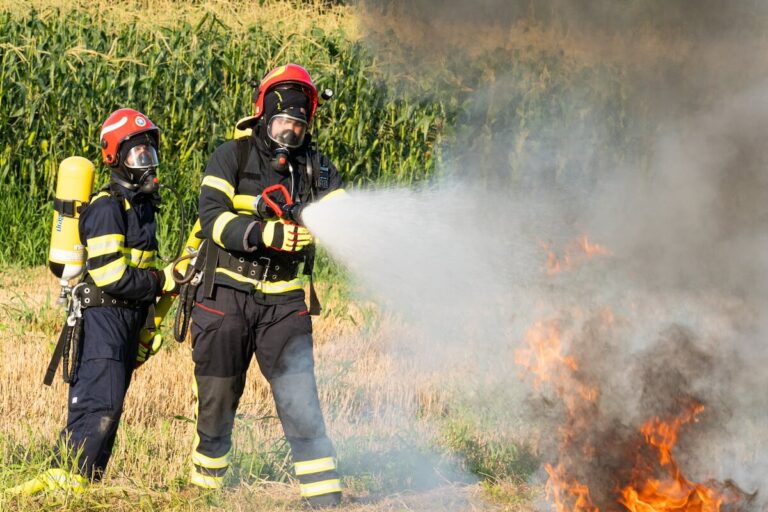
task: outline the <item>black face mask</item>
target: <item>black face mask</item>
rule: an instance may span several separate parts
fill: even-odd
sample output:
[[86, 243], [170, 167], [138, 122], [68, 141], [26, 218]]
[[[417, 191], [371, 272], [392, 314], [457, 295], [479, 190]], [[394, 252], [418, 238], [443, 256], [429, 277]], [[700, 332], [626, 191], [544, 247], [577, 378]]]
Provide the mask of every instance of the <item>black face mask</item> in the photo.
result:
[[[156, 172], [158, 162], [154, 139], [146, 134], [142, 134], [125, 142], [120, 146], [118, 165], [113, 177], [121, 185], [131, 190], [146, 194], [155, 194], [160, 187]], [[145, 146], [146, 158], [137, 158], [135, 153], [138, 146]], [[134, 162], [134, 166], [128, 165], [128, 161]]]
[[159, 180], [154, 170], [148, 170], [137, 180], [138, 192], [146, 194], [153, 194], [159, 191], [160, 185]]
[[261, 147], [266, 149], [269, 154], [271, 169], [279, 173], [288, 173], [290, 168], [289, 159], [296, 149], [292, 150], [282, 146], [267, 136], [267, 124], [264, 117], [260, 117], [258, 124], [254, 128], [254, 136], [258, 141], [258, 143]]

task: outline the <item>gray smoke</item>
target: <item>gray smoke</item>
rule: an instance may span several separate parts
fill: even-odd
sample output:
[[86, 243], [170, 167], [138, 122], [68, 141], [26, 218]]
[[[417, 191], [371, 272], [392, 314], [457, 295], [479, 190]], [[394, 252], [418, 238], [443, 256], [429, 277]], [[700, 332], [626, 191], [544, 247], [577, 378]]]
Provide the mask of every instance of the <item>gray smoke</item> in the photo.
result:
[[[755, 1], [688, 1], [666, 2], [573, 1], [497, 2], [365, 2], [369, 44], [380, 60], [397, 70], [405, 58], [417, 63], [412, 79], [440, 85], [448, 68], [469, 91], [448, 157], [444, 183], [421, 190], [353, 191], [347, 199], [310, 206], [304, 215], [308, 226], [335, 257], [346, 264], [372, 296], [413, 326], [413, 337], [391, 344], [410, 364], [427, 372], [444, 371], [446, 384], [475, 394], [478, 408], [484, 406], [483, 389], [500, 387], [521, 421], [513, 427], [537, 444], [544, 462], [557, 463], [564, 455], [557, 433], [571, 415], [559, 389], [545, 383], [527, 392], [533, 378], [522, 379], [514, 359], [535, 322], [553, 321], [562, 332], [563, 350], [581, 363], [574, 381], [602, 390], [598, 403], [587, 412], [594, 428], [581, 444], [600, 448], [599, 457], [574, 463], [571, 476], [591, 482], [595, 501], [616, 504], [606, 479], [627, 470], [625, 455], [637, 442], [637, 427], [654, 415], [667, 416], [694, 400], [706, 406], [698, 423], [685, 428], [679, 446], [679, 461], [690, 480], [730, 479], [748, 491], [768, 492], [768, 384], [765, 311], [768, 301], [768, 146], [763, 139], [768, 120], [768, 80], [765, 38], [767, 4]], [[522, 82], [562, 64], [567, 68], [568, 90], [550, 90], [547, 82]], [[573, 249], [573, 241], [585, 235], [612, 253], [587, 257]], [[554, 275], [546, 270], [549, 249], [566, 268]], [[514, 55], [527, 55], [528, 70], [515, 69]], [[608, 75], [617, 81], [606, 93], [595, 92]], [[604, 105], [615, 97], [626, 98], [619, 111]], [[531, 97], [547, 109], [526, 111]], [[600, 72], [601, 66], [620, 68], [613, 75]]]

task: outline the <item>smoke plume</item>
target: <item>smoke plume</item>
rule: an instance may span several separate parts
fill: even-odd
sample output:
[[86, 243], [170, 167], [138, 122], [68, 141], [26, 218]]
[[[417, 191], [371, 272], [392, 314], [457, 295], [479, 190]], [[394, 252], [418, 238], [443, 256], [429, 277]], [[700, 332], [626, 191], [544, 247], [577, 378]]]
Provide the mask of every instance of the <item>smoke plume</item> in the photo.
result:
[[[445, 181], [424, 190], [353, 191], [344, 199], [308, 207], [306, 224], [380, 302], [414, 327], [414, 337], [392, 346], [423, 371], [444, 370], [445, 381], [470, 393], [491, 381], [501, 385], [520, 418], [519, 435], [535, 443], [544, 465], [536, 478], [587, 484], [592, 502], [603, 509], [620, 509], [616, 484], [629, 485], [637, 478], [632, 457], [650, 451], [638, 429], [654, 418], [673, 420], [695, 409], [681, 424], [675, 459], [691, 482], [710, 482], [723, 493], [733, 492], [743, 500], [734, 509], [758, 506], [733, 486], [768, 494], [768, 422], [766, 320], [762, 313], [768, 305], [768, 149], [763, 137], [768, 120], [768, 61], [765, 57], [768, 4], [756, 1], [621, 2], [616, 0], [362, 2], [361, 15], [371, 49], [393, 74], [406, 78], [403, 94], [452, 95], [463, 108], [446, 149]], [[533, 345], [556, 334], [561, 357], [555, 363], [538, 361]], [[566, 426], [574, 433], [564, 440], [561, 434]]]

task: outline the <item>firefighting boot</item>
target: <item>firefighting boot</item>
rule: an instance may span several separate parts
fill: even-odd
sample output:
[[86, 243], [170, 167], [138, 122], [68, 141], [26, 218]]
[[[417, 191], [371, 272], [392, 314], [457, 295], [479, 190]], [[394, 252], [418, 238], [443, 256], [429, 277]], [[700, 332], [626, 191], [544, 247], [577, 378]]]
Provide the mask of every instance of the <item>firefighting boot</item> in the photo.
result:
[[30, 496], [45, 491], [59, 490], [72, 491], [76, 493], [84, 492], [89, 480], [80, 475], [58, 468], [52, 468], [21, 484], [3, 491], [6, 495], [17, 495]]

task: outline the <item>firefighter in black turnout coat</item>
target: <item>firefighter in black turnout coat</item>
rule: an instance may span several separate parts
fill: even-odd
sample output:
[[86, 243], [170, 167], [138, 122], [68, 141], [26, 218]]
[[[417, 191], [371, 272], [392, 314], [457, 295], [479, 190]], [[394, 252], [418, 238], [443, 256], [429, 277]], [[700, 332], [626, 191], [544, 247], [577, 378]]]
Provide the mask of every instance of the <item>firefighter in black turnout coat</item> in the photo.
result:
[[[302, 496], [310, 506], [333, 506], [340, 502], [341, 491], [334, 450], [325, 430], [314, 374], [311, 310], [320, 310], [312, 289], [309, 311], [304, 299], [303, 277], [312, 274], [313, 238], [296, 213], [280, 217], [267, 205], [265, 189], [282, 184], [296, 207], [342, 194], [339, 172], [312, 145], [307, 131], [318, 104], [318, 92], [305, 68], [289, 63], [266, 74], [254, 96], [255, 115], [238, 123], [238, 129], [252, 128], [250, 136], [226, 142], [217, 148], [209, 160], [201, 186], [199, 216], [206, 243], [204, 281], [198, 289], [192, 319], [194, 373], [197, 398], [197, 422], [190, 482], [205, 488], [221, 488], [229, 463], [233, 423], [252, 356], [269, 382], [283, 429], [291, 448]], [[244, 212], [232, 202], [235, 196], [251, 196], [253, 211]]]
[[157, 177], [159, 130], [145, 115], [135, 110], [125, 108], [113, 112], [103, 124], [100, 136], [103, 160], [111, 169], [110, 183], [93, 197], [81, 213], [79, 223], [80, 238], [87, 248], [86, 275], [72, 293], [82, 307], [80, 329], [78, 361], [69, 377], [68, 418], [56, 449], [58, 467], [48, 470], [10, 491], [29, 495], [50, 488], [81, 488], [90, 481], [101, 479], [112, 452], [127, 390], [139, 355], [139, 332], [147, 321], [149, 308], [164, 289], [172, 291], [176, 284], [166, 272], [155, 268], [157, 251], [155, 212], [159, 202]]

